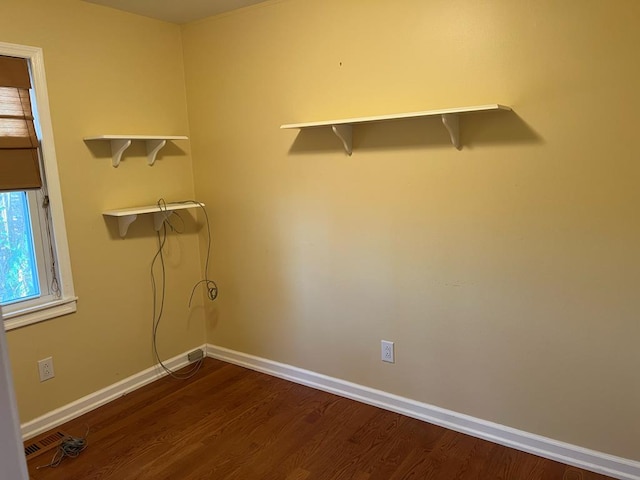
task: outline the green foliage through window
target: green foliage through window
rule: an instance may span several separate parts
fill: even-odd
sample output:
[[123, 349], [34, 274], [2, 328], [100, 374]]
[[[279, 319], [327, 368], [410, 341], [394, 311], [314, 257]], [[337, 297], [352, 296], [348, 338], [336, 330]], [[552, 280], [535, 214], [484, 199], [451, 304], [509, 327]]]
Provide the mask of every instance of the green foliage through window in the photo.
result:
[[28, 299], [40, 295], [37, 266], [34, 250], [33, 238], [27, 193], [22, 191], [0, 193], [0, 305]]

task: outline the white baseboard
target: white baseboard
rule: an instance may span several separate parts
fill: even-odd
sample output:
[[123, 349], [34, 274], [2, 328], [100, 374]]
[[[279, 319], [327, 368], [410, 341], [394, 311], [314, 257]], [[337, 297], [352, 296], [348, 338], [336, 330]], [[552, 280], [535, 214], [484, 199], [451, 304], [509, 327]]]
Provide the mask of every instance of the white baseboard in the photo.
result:
[[277, 362], [214, 345], [209, 344], [205, 346], [207, 356], [301, 384], [388, 410], [512, 448], [594, 472], [625, 480], [640, 480], [640, 462], [635, 461], [595, 451], [462, 414], [367, 387]]
[[[23, 441], [45, 432], [114, 400], [156, 380], [168, 374], [158, 364], [147, 369], [100, 390], [95, 392], [28, 422], [21, 425], [21, 430]], [[192, 349], [163, 362], [165, 366], [172, 370], [182, 368], [188, 364], [187, 353], [200, 348], [206, 352], [206, 345]]]

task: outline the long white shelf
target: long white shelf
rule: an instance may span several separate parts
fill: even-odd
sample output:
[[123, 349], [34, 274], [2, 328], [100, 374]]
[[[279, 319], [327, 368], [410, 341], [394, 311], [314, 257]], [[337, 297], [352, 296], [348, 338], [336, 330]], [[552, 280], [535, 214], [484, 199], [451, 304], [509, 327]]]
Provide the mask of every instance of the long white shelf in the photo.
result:
[[157, 205], [144, 206], [104, 211], [103, 216], [115, 217], [118, 219], [119, 233], [123, 239], [126, 235], [129, 227], [137, 218], [141, 214], [153, 214], [154, 218], [154, 227], [156, 231], [159, 231], [164, 221], [171, 215], [173, 211], [178, 210], [196, 208], [204, 203], [167, 203], [161, 207]]
[[444, 125], [448, 130], [453, 146], [459, 150], [462, 148], [459, 137], [459, 115], [468, 113], [494, 111], [511, 111], [511, 107], [499, 104], [488, 104], [490, 105], [471, 106], [404, 113], [343, 119], [289, 124], [281, 125], [280, 129], [301, 129], [331, 126], [333, 132], [341, 141], [347, 154], [352, 155], [352, 126], [356, 124], [435, 116], [440, 116]]
[[125, 150], [131, 145], [134, 140], [146, 141], [148, 165], [152, 166], [155, 162], [158, 152], [166, 145], [167, 141], [174, 140], [187, 140], [188, 136], [155, 136], [133, 135], [101, 135], [83, 138], [86, 141], [105, 140], [110, 141], [112, 153], [112, 164], [114, 168], [118, 166]]

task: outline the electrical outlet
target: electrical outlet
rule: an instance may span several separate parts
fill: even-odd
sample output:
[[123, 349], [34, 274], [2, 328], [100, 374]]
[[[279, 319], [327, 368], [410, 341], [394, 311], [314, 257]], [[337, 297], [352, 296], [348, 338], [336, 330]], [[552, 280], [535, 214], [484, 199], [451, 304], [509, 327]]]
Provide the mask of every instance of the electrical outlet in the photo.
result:
[[390, 363], [395, 363], [394, 342], [382, 340], [381, 343], [381, 357], [382, 361]]
[[38, 361], [38, 365], [40, 378], [40, 381], [43, 382], [54, 377], [55, 376], [52, 357], [49, 357]]

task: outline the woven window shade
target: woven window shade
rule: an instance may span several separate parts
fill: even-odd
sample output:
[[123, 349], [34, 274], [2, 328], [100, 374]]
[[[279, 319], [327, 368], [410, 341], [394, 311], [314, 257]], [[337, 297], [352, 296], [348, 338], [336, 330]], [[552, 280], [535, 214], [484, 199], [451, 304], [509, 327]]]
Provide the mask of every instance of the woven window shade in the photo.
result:
[[13, 190], [38, 189], [42, 187], [38, 151], [39, 145], [35, 130], [29, 91], [31, 87], [27, 59], [0, 56], [0, 191]]

